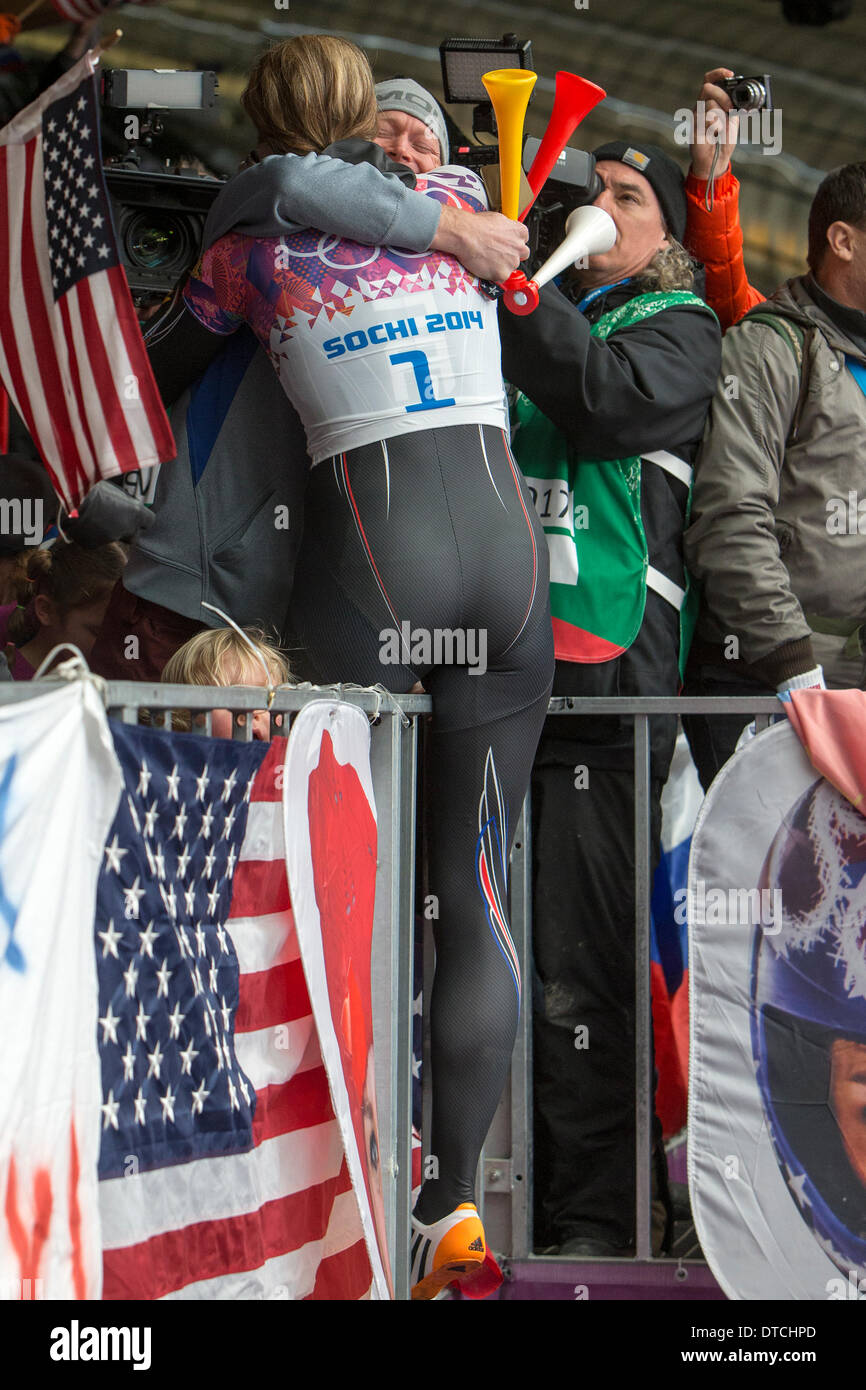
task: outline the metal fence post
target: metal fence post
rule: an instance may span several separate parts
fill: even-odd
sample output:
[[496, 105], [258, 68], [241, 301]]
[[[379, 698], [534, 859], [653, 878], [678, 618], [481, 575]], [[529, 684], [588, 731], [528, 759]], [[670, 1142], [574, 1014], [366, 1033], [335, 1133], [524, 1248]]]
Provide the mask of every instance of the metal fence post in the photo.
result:
[[394, 775], [397, 856], [394, 889], [397, 910], [392, 939], [392, 955], [394, 970], [395, 1029], [396, 1163], [396, 1202], [394, 1269], [395, 1299], [409, 1299], [409, 1276], [410, 1214], [412, 1183], [411, 1171], [412, 1089], [412, 1031], [414, 984], [415, 890], [415, 849], [417, 722], [414, 718], [404, 727], [400, 716], [391, 718], [391, 738], [395, 750]]
[[521, 1012], [510, 1074], [511, 1146], [511, 1256], [516, 1259], [526, 1258], [532, 1250], [532, 1213], [533, 1193], [532, 1170], [532, 996], [531, 901], [532, 875], [530, 794], [528, 791], [516, 830], [511, 856], [510, 916], [512, 933], [519, 959], [522, 984]]
[[650, 754], [649, 717], [638, 713], [634, 719], [635, 817], [635, 1015], [636, 1221], [636, 1253], [639, 1260], [651, 1259], [651, 1129], [652, 1073], [650, 972]]
[[413, 737], [405, 744], [399, 716], [376, 722], [371, 735], [371, 763], [376, 801], [378, 850], [372, 962], [374, 1044], [377, 1064], [377, 1098], [385, 1219], [396, 1300], [409, 1298], [408, 1228], [411, 1181], [411, 1040], [405, 1018], [411, 1014], [411, 897], [407, 890], [407, 876], [412, 873], [407, 861], [413, 859], [414, 843], [406, 838], [405, 820], [414, 823], [414, 796], [406, 787], [407, 777], [414, 786]]

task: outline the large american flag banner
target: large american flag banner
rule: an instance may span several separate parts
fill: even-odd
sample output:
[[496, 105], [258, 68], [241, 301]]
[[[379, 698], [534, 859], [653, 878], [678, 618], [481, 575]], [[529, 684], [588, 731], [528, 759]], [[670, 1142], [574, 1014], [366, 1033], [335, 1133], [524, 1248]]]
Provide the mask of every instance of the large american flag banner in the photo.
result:
[[358, 1299], [369, 1295], [372, 1274], [307, 994], [288, 893], [282, 821], [284, 739], [250, 744], [111, 725], [125, 784], [115, 820], [106, 840], [97, 893], [96, 954], [99, 979], [99, 1044], [102, 1080], [100, 1184], [105, 1299], [212, 1298]]
[[70, 509], [77, 506], [94, 481], [175, 458], [176, 447], [149, 365], [117, 247], [100, 156], [98, 107], [93, 59], [89, 53], [0, 132], [0, 380], [30, 432], [58, 492]]

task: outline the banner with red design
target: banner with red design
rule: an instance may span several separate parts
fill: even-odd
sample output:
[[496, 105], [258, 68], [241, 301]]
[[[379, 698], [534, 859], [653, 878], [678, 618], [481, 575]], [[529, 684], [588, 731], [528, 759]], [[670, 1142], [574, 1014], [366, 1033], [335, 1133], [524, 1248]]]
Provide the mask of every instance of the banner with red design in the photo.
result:
[[687, 896], [691, 974], [691, 1053], [688, 1144], [692, 1209], [703, 1253], [728, 1299], [845, 1300], [866, 1296], [866, 815], [816, 771], [790, 725], [772, 726], [747, 743], [725, 764], [707, 794], [693, 836]]
[[385, 1232], [374, 1074], [371, 986], [371, 958], [377, 851], [377, 824], [370, 764], [370, 735], [367, 717], [358, 709], [333, 701], [314, 701], [300, 712], [292, 726], [285, 768], [284, 817], [288, 874], [300, 951], [336, 1113], [339, 1122], [374, 1275], [374, 1296], [385, 1299], [393, 1296]]
[[119, 800], [121, 777], [99, 696], [90, 682], [80, 681], [32, 700], [0, 707], [0, 1262], [0, 1299], [93, 1299], [102, 1296], [102, 1244], [97, 1175], [101, 1128], [100, 1058], [97, 1046], [98, 988], [93, 933], [95, 900], [104, 842]]

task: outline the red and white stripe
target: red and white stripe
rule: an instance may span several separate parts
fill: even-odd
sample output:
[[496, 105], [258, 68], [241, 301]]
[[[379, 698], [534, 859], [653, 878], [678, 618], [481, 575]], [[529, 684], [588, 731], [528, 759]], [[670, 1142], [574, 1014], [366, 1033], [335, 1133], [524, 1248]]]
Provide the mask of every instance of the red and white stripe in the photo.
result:
[[278, 771], [285, 753], [285, 740], [276, 739], [261, 766], [253, 788], [246, 833], [234, 878], [232, 908], [228, 926], [239, 957], [240, 987], [234, 1037], [238, 1061], [255, 1086], [254, 1148], [248, 1153], [198, 1160], [182, 1165], [106, 1180], [99, 1185], [103, 1230], [105, 1299], [357, 1299], [369, 1296], [372, 1276], [356, 1200], [352, 1191], [302, 969], [287, 886]]
[[44, 191], [41, 121], [46, 106], [75, 89], [94, 67], [87, 56], [0, 132], [0, 283], [8, 289], [0, 298], [0, 379], [30, 432], [60, 496], [69, 508], [76, 507], [97, 480], [174, 458], [176, 447], [151, 371], [123, 270], [117, 265], [82, 280], [55, 303], [53, 299]]

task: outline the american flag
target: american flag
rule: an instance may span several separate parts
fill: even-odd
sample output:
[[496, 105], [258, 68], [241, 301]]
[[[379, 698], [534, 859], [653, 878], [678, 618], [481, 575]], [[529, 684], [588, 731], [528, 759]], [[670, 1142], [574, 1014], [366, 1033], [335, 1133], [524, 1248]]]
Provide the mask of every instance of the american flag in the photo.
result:
[[98, 1039], [102, 1078], [100, 1177], [104, 1299], [360, 1298], [370, 1290], [371, 1270], [317, 1039], [293, 925], [285, 868], [281, 787], [285, 740], [245, 744], [111, 724], [125, 785], [106, 841], [98, 885], [95, 940], [99, 985]]
[[93, 61], [89, 53], [0, 132], [0, 379], [30, 432], [58, 492], [70, 509], [78, 505], [92, 484], [100, 479], [175, 458], [176, 447], [149, 365], [116, 244], [100, 155], [98, 107]]

